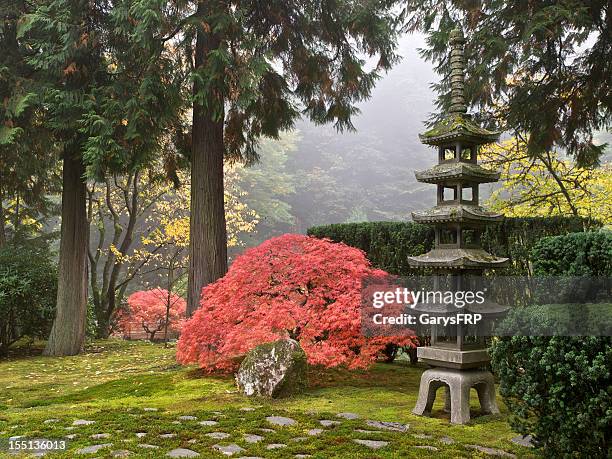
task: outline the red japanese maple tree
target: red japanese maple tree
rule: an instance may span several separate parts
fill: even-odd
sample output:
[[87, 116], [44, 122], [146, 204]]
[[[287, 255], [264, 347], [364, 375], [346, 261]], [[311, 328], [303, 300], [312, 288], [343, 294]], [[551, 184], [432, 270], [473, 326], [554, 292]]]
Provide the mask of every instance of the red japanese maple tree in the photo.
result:
[[156, 333], [165, 330], [166, 320], [166, 316], [168, 316], [168, 327], [170, 330], [179, 331], [182, 325], [185, 315], [186, 305], [186, 301], [178, 295], [159, 288], [145, 291], [139, 291], [132, 294], [127, 298], [128, 309], [119, 311], [117, 318], [117, 325], [118, 329], [125, 333], [133, 327], [141, 327], [148, 335], [150, 340], [154, 340]]
[[288, 234], [268, 240], [257, 247], [246, 251], [234, 261], [225, 277], [203, 289], [201, 305], [192, 318], [184, 324], [178, 344], [177, 358], [182, 364], [197, 362], [207, 371], [230, 371], [236, 369], [238, 358], [259, 344], [289, 337], [299, 341], [311, 364], [329, 366], [365, 367], [373, 362], [389, 343], [411, 347], [416, 341], [415, 336], [365, 338], [361, 332], [360, 312], [362, 279], [388, 276], [384, 271], [372, 268], [362, 251], [345, 245], [302, 235]]

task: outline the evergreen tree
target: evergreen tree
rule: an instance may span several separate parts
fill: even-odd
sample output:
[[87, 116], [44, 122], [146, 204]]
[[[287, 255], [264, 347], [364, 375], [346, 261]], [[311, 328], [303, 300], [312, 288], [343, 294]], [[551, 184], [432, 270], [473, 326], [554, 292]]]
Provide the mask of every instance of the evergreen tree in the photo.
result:
[[[81, 352], [85, 334], [87, 291], [87, 252], [89, 231], [86, 212], [86, 179], [102, 179], [106, 174], [137, 170], [162, 151], [162, 140], [171, 135], [180, 103], [180, 96], [172, 76], [178, 74], [169, 68], [174, 61], [168, 57], [171, 50], [164, 44], [161, 31], [166, 19], [159, 11], [159, 1], [110, 0], [97, 2], [82, 0], [41, 0], [34, 11], [23, 19], [20, 33], [34, 51], [27, 62], [36, 70], [45, 109], [45, 123], [61, 146], [63, 163], [62, 194], [62, 221], [59, 264], [59, 280], [56, 316], [45, 352], [49, 355], [69, 355]], [[130, 241], [126, 239], [126, 251]]]
[[26, 61], [32, 53], [18, 37], [18, 20], [33, 8], [34, 3], [22, 1], [0, 3], [0, 46], [3, 51], [0, 55], [0, 144], [0, 248], [16, 236], [23, 237], [38, 236], [44, 225], [42, 220], [55, 212], [55, 207], [47, 194], [57, 192], [56, 165], [54, 154], [48, 154], [56, 149], [52, 137], [41, 121], [41, 115], [32, 68]]
[[529, 134], [528, 151], [534, 154], [552, 150], [555, 146], [565, 150], [575, 157], [581, 166], [596, 165], [606, 145], [597, 145], [592, 141], [595, 131], [608, 129], [612, 118], [612, 99], [609, 92], [612, 85], [612, 18], [609, 1], [550, 0], [531, 2], [511, 2], [504, 0], [454, 1], [406, 0], [406, 29], [428, 33], [428, 47], [422, 52], [425, 57], [438, 63], [438, 69], [446, 78], [436, 88], [440, 94], [439, 108], [447, 108], [450, 102], [448, 87], [448, 38], [450, 31], [460, 23], [465, 30], [468, 67], [466, 87], [471, 105], [490, 111], [502, 129]]
[[[198, 306], [202, 287], [224, 275], [227, 269], [226, 231], [223, 209], [223, 158], [251, 162], [255, 160], [257, 140], [264, 137], [277, 138], [281, 130], [290, 128], [302, 113], [318, 124], [333, 123], [339, 130], [352, 128], [351, 118], [357, 111], [355, 103], [368, 97], [379, 75], [395, 62], [396, 32], [395, 0], [372, 0], [367, 2], [354, 0], [283, 0], [257, 1], [199, 0], [185, 5], [185, 15], [173, 36], [180, 37], [189, 64], [193, 65], [193, 129], [191, 150], [192, 178], [190, 261], [187, 311], [190, 315]], [[377, 58], [369, 68], [363, 57]]]

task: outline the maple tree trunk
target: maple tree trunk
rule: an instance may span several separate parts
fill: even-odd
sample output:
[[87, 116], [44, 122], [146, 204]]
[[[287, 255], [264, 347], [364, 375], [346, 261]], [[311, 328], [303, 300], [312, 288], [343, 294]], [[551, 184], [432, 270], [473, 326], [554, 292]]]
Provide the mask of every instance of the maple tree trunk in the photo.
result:
[[[227, 245], [226, 224], [224, 208], [224, 194], [223, 171], [224, 147], [223, 133], [224, 115], [222, 109], [216, 116], [196, 101], [193, 108], [192, 152], [191, 165], [191, 197], [189, 271], [188, 284], [187, 316], [191, 316], [199, 306], [202, 288], [223, 276], [227, 270]], [[216, 35], [199, 30], [197, 37], [195, 59], [196, 68], [201, 68], [209, 51], [218, 48], [220, 41]], [[209, 99], [208, 108], [214, 105], [214, 94], [206, 94]], [[200, 89], [197, 82], [194, 86], [194, 93], [198, 93]]]
[[44, 351], [44, 355], [54, 356], [73, 355], [80, 353], [83, 349], [85, 337], [87, 311], [87, 265], [88, 229], [86, 213], [86, 190], [83, 178], [84, 168], [80, 159], [74, 158], [70, 152], [65, 152], [63, 164], [63, 179], [61, 225], [61, 236], [59, 256], [58, 285], [56, 315], [47, 345]]

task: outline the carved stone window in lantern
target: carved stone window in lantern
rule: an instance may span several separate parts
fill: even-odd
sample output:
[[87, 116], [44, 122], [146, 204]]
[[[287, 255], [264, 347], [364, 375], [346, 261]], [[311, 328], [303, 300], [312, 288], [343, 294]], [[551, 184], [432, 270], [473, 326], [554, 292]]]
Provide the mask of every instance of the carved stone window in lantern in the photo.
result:
[[[496, 141], [500, 133], [486, 130], [475, 123], [467, 112], [464, 94], [464, 59], [463, 54], [464, 38], [460, 29], [454, 29], [450, 35], [451, 107], [446, 117], [431, 129], [420, 136], [421, 142], [438, 148], [438, 164], [429, 169], [415, 173], [418, 181], [437, 185], [437, 205], [431, 209], [412, 213], [414, 221], [433, 225], [435, 230], [435, 247], [426, 254], [409, 258], [409, 263], [414, 267], [428, 268], [434, 272], [434, 289], [455, 291], [477, 290], [477, 286], [469, 283], [477, 282], [485, 269], [506, 266], [507, 259], [493, 256], [481, 248], [481, 233], [487, 225], [501, 221], [503, 215], [485, 210], [479, 204], [479, 184], [498, 182], [499, 173], [478, 166], [478, 146]], [[432, 368], [424, 372], [421, 379], [419, 398], [413, 413], [420, 415], [430, 413], [438, 388], [446, 387], [446, 409], [451, 412], [451, 423], [464, 423], [469, 421], [469, 392], [473, 386], [477, 391], [484, 413], [498, 413], [492, 374], [484, 368], [490, 362], [485, 339], [490, 332], [481, 325], [457, 325], [445, 327], [431, 325], [431, 346], [418, 348], [417, 353], [421, 361], [429, 364]], [[427, 312], [445, 315], [469, 312], [495, 317], [502, 314], [507, 308], [487, 301], [485, 305], [471, 305], [459, 311], [453, 304], [427, 305]]]

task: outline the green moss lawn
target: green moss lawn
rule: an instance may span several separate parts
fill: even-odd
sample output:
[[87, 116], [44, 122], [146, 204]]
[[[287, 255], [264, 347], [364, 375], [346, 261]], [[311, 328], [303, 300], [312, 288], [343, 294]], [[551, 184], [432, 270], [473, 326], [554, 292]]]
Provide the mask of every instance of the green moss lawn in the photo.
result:
[[[438, 399], [432, 419], [411, 415], [417, 396], [421, 368], [402, 362], [375, 365], [370, 371], [310, 370], [308, 391], [298, 397], [274, 401], [245, 398], [237, 392], [231, 377], [203, 375], [197, 367], [182, 367], [175, 362], [173, 348], [165, 349], [159, 344], [110, 340], [90, 344], [85, 354], [73, 357], [55, 358], [22, 355], [0, 360], [0, 439], [21, 435], [32, 438], [64, 439], [71, 435], [68, 451], [46, 455], [49, 457], [111, 457], [130, 452], [130, 457], [163, 457], [174, 448], [183, 448], [198, 452], [202, 458], [228, 457], [214, 449], [212, 445], [236, 444], [245, 450], [232, 457], [294, 458], [298, 455], [325, 458], [494, 457], [467, 445], [478, 445], [521, 457], [533, 457], [533, 451], [509, 441], [516, 436], [506, 422], [507, 411], [500, 399], [501, 416], [478, 416], [476, 396], [473, 392], [473, 421], [467, 426], [452, 426]], [[380, 431], [365, 424], [369, 419], [410, 424], [408, 432]], [[288, 417], [296, 421], [295, 425], [284, 427], [271, 425], [265, 418], [272, 415]], [[385, 440], [389, 444], [376, 450], [356, 443], [354, 439]], [[88, 446], [113, 444], [89, 455], [76, 452]], [[335, 416], [343, 412], [357, 413], [361, 419], [347, 420]], [[258, 443], [248, 443], [244, 437], [246, 433], [264, 437]], [[322, 419], [341, 421], [338, 426], [324, 427], [318, 422]], [[228, 438], [216, 439], [205, 435], [212, 432], [228, 433]], [[96, 421], [87, 425], [73, 426], [75, 420]], [[310, 429], [324, 429], [319, 435], [309, 435]], [[216, 425], [201, 425], [200, 421], [217, 421]], [[267, 449], [270, 444], [287, 445], [276, 449]], [[159, 448], [145, 448], [141, 444]]]

